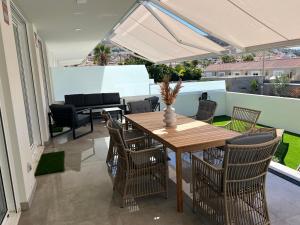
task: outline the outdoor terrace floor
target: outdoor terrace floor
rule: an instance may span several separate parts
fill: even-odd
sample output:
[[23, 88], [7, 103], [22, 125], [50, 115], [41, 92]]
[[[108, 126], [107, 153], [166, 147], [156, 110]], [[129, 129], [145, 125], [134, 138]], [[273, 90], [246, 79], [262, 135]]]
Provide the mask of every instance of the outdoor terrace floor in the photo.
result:
[[[157, 225], [161, 224], [184, 225], [205, 225], [212, 224], [202, 215], [192, 213], [192, 203], [189, 190], [189, 155], [183, 155], [184, 179], [183, 185], [186, 193], [184, 201], [184, 213], [181, 214], [176, 212], [176, 187], [174, 182], [175, 176], [173, 156], [175, 155], [171, 151], [169, 155], [171, 159], [170, 164], [169, 199], [159, 195], [136, 200], [130, 207], [120, 208], [120, 200], [117, 194], [114, 194], [112, 188], [112, 180], [108, 173], [105, 161], [109, 143], [108, 133], [103, 123], [95, 120], [95, 130], [93, 133], [76, 140], [71, 140], [71, 135], [65, 135], [55, 138], [53, 142], [47, 147], [46, 152], [65, 151], [65, 172], [37, 177], [37, 188], [31, 208], [27, 211], [23, 212], [20, 219], [19, 225], [131, 225]], [[267, 181], [267, 193], [270, 216], [272, 221], [272, 225], [300, 225], [300, 188], [297, 186], [269, 173]]]

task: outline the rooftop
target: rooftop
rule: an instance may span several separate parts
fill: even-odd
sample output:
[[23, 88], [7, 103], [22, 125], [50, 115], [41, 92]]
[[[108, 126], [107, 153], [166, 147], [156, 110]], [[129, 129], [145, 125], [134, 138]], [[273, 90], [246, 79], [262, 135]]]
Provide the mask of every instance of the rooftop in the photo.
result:
[[284, 59], [266, 60], [263, 66], [263, 61], [259, 61], [241, 62], [232, 63], [214, 64], [209, 65], [205, 70], [207, 72], [227, 71], [231, 71], [252, 70], [261, 70], [264, 66], [266, 70], [267, 69], [283, 69], [300, 68], [300, 58], [294, 58], [290, 59]]

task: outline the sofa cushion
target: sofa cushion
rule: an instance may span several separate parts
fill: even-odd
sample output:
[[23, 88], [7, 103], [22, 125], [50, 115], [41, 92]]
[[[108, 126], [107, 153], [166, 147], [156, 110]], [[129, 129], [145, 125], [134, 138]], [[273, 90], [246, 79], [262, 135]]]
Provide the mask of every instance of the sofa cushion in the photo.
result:
[[102, 105], [103, 103], [102, 94], [98, 94], [97, 93], [93, 94], [85, 94], [84, 96], [85, 102], [85, 106], [89, 106]]
[[120, 104], [120, 97], [119, 93], [103, 93], [102, 96], [103, 100], [103, 104]]
[[234, 138], [227, 141], [227, 144], [238, 145], [250, 145], [261, 144], [272, 140], [275, 138], [273, 132], [265, 132], [263, 133], [245, 134], [246, 135], [239, 136]]
[[75, 106], [76, 107], [85, 106], [85, 99], [84, 94], [73, 94], [71, 95], [65, 95], [65, 104], [70, 104]]

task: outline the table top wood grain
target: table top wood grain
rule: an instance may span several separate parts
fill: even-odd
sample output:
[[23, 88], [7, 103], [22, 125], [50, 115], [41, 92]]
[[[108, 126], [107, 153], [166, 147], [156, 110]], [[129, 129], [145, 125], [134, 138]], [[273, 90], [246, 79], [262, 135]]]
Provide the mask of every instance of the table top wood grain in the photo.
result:
[[212, 147], [224, 146], [227, 139], [229, 139], [240, 135], [239, 133], [227, 130], [221, 127], [214, 126], [182, 115], [177, 115], [177, 125], [174, 127], [166, 128], [163, 121], [164, 117], [163, 116], [164, 112], [148, 112], [150, 113], [130, 114], [124, 117], [135, 126], [140, 129], [149, 134], [154, 138], [161, 142], [174, 151], [187, 152], [203, 150]]

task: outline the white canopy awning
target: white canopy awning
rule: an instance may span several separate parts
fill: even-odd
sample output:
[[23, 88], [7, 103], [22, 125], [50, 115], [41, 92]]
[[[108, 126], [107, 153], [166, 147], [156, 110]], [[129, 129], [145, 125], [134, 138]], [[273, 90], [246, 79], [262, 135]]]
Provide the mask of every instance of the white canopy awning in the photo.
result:
[[163, 62], [174, 61], [177, 59], [186, 59], [197, 56], [205, 56], [214, 53], [222, 53], [225, 49], [218, 44], [207, 37], [207, 35], [217, 38], [242, 51], [253, 51], [273, 48], [278, 47], [286, 47], [300, 44], [300, 14], [298, 13], [300, 6], [300, 0], [207, 0], [150, 0], [142, 3], [125, 19], [116, 28], [111, 38], [113, 42], [149, 59], [154, 62]]
[[195, 26], [239, 49], [247, 51], [277, 47], [291, 46], [296, 44], [300, 44], [300, 16], [299, 12], [300, 4], [300, 0], [208, 0], [160, 0], [159, 4], [168, 10], [184, 19]]
[[217, 53], [225, 50], [225, 49], [197, 32], [193, 30], [171, 16], [148, 3], [148, 9], [143, 5], [138, 6], [135, 11], [130, 14], [114, 31], [111, 37], [111, 41], [149, 59], [154, 62], [162, 62], [171, 61], [180, 58], [184, 58], [193, 57], [197, 55], [204, 55], [212, 53]]

